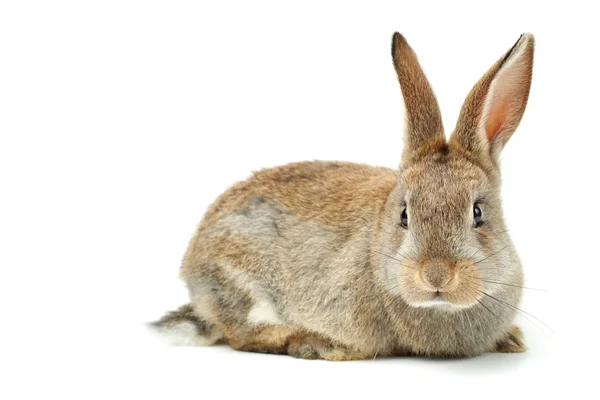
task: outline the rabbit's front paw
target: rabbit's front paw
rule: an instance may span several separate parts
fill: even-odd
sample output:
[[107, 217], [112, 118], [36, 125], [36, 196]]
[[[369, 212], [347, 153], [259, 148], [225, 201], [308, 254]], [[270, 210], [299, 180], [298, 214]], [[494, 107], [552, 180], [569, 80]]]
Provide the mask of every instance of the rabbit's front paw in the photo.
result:
[[506, 333], [506, 336], [496, 344], [496, 346], [491, 352], [514, 353], [519, 353], [527, 351], [527, 348], [524, 343], [523, 338], [523, 334], [520, 328], [516, 326], [512, 326]]
[[332, 348], [327, 350], [322, 353], [322, 358], [329, 361], [342, 361], [359, 360], [363, 360], [371, 357], [363, 353], [358, 352], [343, 348]]

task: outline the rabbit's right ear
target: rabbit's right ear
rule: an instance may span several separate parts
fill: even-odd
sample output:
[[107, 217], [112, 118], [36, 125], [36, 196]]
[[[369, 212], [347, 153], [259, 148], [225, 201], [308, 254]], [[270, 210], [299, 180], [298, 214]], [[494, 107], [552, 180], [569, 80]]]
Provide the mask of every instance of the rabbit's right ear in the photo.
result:
[[534, 38], [532, 34], [523, 34], [511, 49], [491, 67], [473, 88], [467, 97], [460, 113], [456, 128], [450, 139], [450, 145], [459, 147], [476, 157], [490, 160], [497, 165], [500, 152], [515, 131], [524, 113], [528, 98], [531, 84], [534, 52]]
[[437, 101], [433, 91], [419, 63], [416, 55], [403, 36], [397, 32], [393, 34], [392, 45], [392, 56], [394, 65], [400, 85], [404, 101], [406, 122], [404, 138], [404, 148], [402, 160], [402, 164], [406, 164], [410, 160], [424, 153], [438, 150], [446, 145], [441, 115]]

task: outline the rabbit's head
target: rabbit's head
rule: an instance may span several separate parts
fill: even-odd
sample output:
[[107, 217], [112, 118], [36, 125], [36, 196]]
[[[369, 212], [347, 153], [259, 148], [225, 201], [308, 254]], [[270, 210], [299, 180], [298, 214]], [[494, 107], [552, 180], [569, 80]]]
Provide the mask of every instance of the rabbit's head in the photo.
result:
[[510, 138], [522, 118], [528, 98], [533, 66], [534, 39], [531, 34], [523, 34], [517, 42], [474, 86], [463, 105], [456, 127], [448, 142], [445, 136], [437, 101], [413, 51], [402, 36], [397, 33], [393, 36], [392, 55], [404, 99], [406, 116], [405, 141], [398, 183], [386, 204], [385, 217], [382, 222], [382, 239], [379, 250], [382, 275], [387, 289], [413, 307], [437, 307], [448, 310], [473, 307], [485, 296], [496, 297], [501, 301], [518, 300], [522, 278], [521, 266], [504, 224], [500, 195], [499, 153]]

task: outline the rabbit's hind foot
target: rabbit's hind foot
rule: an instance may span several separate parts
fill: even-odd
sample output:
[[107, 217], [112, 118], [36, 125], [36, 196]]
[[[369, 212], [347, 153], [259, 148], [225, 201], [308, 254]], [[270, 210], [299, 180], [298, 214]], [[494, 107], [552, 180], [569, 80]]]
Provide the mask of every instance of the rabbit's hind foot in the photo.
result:
[[277, 354], [287, 354], [293, 357], [307, 359], [318, 359], [332, 361], [337, 361], [360, 360], [371, 358], [373, 356], [352, 350], [320, 335], [312, 332], [307, 332], [302, 329], [284, 326], [271, 326], [261, 329], [252, 339], [244, 341], [243, 345], [237, 340], [227, 339], [235, 350], [255, 352]]

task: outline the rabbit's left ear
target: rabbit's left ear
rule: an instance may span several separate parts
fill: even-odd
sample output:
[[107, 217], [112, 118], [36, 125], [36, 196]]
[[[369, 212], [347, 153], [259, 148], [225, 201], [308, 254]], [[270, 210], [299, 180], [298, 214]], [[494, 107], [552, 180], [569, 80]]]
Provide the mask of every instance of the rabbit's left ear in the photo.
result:
[[488, 71], [473, 88], [464, 103], [455, 130], [450, 139], [450, 144], [458, 145], [464, 149], [478, 156], [491, 157], [494, 163], [498, 162], [499, 153], [515, 131], [525, 111], [531, 85], [534, 50], [534, 36], [529, 33], [522, 35], [515, 45], [499, 60]]
[[418, 157], [423, 153], [435, 151], [446, 145], [446, 140], [440, 110], [434, 93], [419, 63], [417, 56], [404, 37], [396, 31], [392, 39], [392, 56], [394, 65], [400, 85], [404, 101], [406, 124], [404, 136], [404, 147], [402, 159], [403, 165]]

